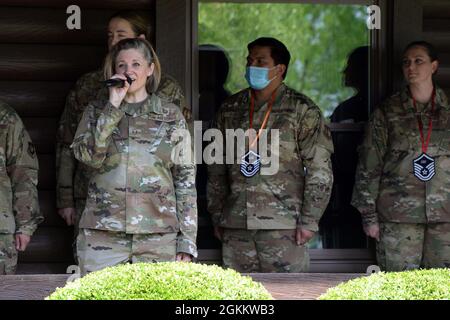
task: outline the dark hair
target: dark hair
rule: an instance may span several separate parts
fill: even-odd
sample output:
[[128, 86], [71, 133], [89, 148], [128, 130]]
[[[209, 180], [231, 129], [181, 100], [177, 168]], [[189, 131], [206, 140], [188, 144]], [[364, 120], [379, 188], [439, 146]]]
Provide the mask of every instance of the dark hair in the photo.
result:
[[415, 41], [410, 43], [406, 46], [406, 47], [403, 52], [403, 55], [410, 49], [414, 47], [423, 47], [426, 51], [431, 60], [431, 62], [437, 61], [438, 59], [438, 54], [436, 49], [431, 43], [424, 41]]
[[209, 65], [210, 61], [214, 61], [211, 67], [215, 68], [209, 71], [214, 75], [215, 79], [215, 83], [224, 84], [228, 77], [230, 66], [230, 59], [226, 51], [221, 47], [217, 45], [211, 44], [203, 44], [199, 46], [199, 53], [202, 57], [207, 59]]
[[352, 63], [356, 66], [362, 69], [361, 71], [368, 71], [369, 65], [369, 47], [367, 46], [361, 46], [356, 48], [350, 53], [348, 57], [348, 61]]
[[367, 86], [369, 74], [369, 46], [361, 46], [354, 49], [349, 55], [347, 60], [347, 64], [344, 70], [345, 81], [345, 85], [356, 89], [359, 91], [367, 91]]
[[109, 79], [115, 72], [115, 63], [118, 56], [121, 51], [131, 49], [139, 50], [142, 54], [149, 65], [153, 63], [154, 65], [154, 69], [153, 73], [147, 80], [147, 87], [152, 93], [156, 92], [160, 82], [161, 74], [161, 68], [159, 60], [153, 48], [150, 43], [146, 40], [138, 38], [132, 38], [120, 40], [117, 44], [112, 47], [105, 60], [104, 67], [104, 75], [105, 79]]
[[130, 23], [132, 29], [136, 37], [142, 34], [146, 36], [144, 37], [150, 42], [153, 37], [151, 23], [150, 14], [147, 12], [136, 11], [130, 10], [125, 10], [117, 12], [110, 17], [108, 21], [110, 21], [115, 18], [123, 19]]
[[276, 65], [279, 64], [284, 64], [286, 67], [286, 69], [282, 76], [284, 80], [287, 73], [290, 60], [290, 54], [287, 48], [283, 43], [278, 40], [274, 38], [266, 37], [262, 37], [250, 42], [247, 46], [249, 52], [252, 49], [257, 46], [265, 47], [269, 47], [271, 51], [271, 56], [274, 61]]

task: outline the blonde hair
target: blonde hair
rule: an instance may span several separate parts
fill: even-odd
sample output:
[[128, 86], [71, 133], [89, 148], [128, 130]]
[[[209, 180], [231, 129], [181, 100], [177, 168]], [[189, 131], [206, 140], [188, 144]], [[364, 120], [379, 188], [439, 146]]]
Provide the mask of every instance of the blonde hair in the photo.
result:
[[109, 79], [113, 75], [115, 74], [115, 62], [120, 52], [124, 50], [135, 49], [142, 53], [143, 56], [149, 65], [154, 64], [154, 70], [152, 75], [148, 77], [146, 87], [149, 92], [153, 93], [157, 91], [160, 82], [161, 76], [161, 68], [159, 60], [154, 50], [149, 41], [143, 39], [137, 38], [131, 39], [124, 39], [120, 41], [112, 47], [110, 51], [106, 57], [103, 70], [105, 79]]

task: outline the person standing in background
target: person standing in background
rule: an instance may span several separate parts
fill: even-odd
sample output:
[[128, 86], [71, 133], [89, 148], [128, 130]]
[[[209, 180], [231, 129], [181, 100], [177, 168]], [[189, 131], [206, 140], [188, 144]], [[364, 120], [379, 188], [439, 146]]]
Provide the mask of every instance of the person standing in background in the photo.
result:
[[18, 256], [16, 251], [25, 251], [37, 227], [44, 219], [39, 208], [37, 187], [38, 179], [38, 161], [33, 144], [21, 120], [13, 108], [0, 101], [0, 275], [7, 274], [15, 274]]

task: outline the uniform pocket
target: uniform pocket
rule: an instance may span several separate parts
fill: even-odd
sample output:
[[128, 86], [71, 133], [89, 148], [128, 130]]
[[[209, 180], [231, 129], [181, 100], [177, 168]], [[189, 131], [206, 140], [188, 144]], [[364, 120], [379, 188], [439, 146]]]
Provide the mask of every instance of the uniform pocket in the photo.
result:
[[407, 139], [402, 139], [394, 142], [388, 149], [387, 153], [384, 158], [383, 175], [388, 175], [395, 174], [402, 175], [412, 173], [412, 157], [410, 160], [411, 153]]
[[161, 122], [160, 129], [156, 137], [153, 149], [154, 155], [162, 161], [167, 163], [171, 162], [172, 144], [172, 137], [173, 129], [172, 131], [170, 123], [165, 122]]
[[120, 153], [127, 152], [128, 147], [129, 129], [129, 122], [128, 120], [125, 116], [119, 123], [117, 127], [113, 130], [112, 136], [113, 146], [113, 150], [110, 150], [112, 154], [116, 153]]

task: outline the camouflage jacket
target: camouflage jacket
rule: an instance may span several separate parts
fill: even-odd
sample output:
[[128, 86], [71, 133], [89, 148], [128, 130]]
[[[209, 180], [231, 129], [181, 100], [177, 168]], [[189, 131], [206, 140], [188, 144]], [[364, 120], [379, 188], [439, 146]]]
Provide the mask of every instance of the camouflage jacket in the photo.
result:
[[[293, 90], [282, 84], [278, 89], [266, 129], [279, 129], [279, 171], [273, 175], [256, 175], [251, 178], [244, 177], [241, 173], [239, 164], [215, 164], [208, 166], [208, 182], [207, 186], [208, 210], [212, 215], [213, 224], [228, 228], [259, 229], [295, 229], [299, 226], [314, 232], [318, 230], [318, 223], [329, 201], [333, 179], [330, 157], [333, 150], [330, 134], [320, 110], [309, 98]], [[242, 128], [245, 132], [249, 127], [249, 118], [250, 90], [246, 89], [226, 99], [220, 109], [215, 126], [225, 135], [225, 130]], [[265, 113], [268, 107], [267, 103], [260, 107], [255, 106], [253, 129], [258, 130], [261, 126]], [[270, 151], [271, 134], [269, 130], [267, 140]]]
[[185, 252], [196, 256], [197, 211], [195, 181], [195, 165], [193, 160], [181, 165], [174, 162], [172, 153], [183, 152], [187, 150], [176, 148], [180, 141], [173, 133], [178, 129], [186, 129], [186, 122], [178, 107], [162, 100], [154, 94], [143, 103], [137, 104], [122, 103], [119, 110], [107, 102], [97, 101], [90, 104], [86, 109], [76, 133], [72, 146], [76, 159], [93, 168], [93, 173], [89, 181], [86, 203], [79, 226], [85, 228], [123, 232], [134, 234], [178, 232], [177, 252]]
[[[379, 222], [421, 223], [432, 222], [450, 222], [450, 106], [445, 93], [437, 87], [435, 109], [432, 118], [433, 124], [431, 138], [427, 153], [436, 159], [436, 175], [428, 182], [422, 182], [413, 175], [413, 160], [422, 154], [422, 147], [416, 114], [409, 91], [406, 87], [405, 89], [386, 100], [373, 114], [366, 128], [365, 139], [359, 150], [359, 160], [352, 203], [362, 214], [364, 224], [368, 225]], [[429, 117], [431, 113], [431, 102], [427, 105], [417, 103], [418, 114], [422, 119], [424, 136], [427, 137]]]
[[39, 209], [37, 188], [38, 172], [38, 162], [35, 150], [21, 120], [15, 111], [5, 104], [0, 102], [0, 233], [6, 233], [10, 234], [19, 233], [25, 234], [31, 236], [43, 219]]
[[[57, 130], [56, 159], [57, 185], [56, 191], [57, 205], [58, 208], [64, 208], [75, 207], [74, 199], [85, 199], [87, 194], [87, 185], [89, 178], [92, 173], [90, 167], [77, 162], [69, 146], [73, 141], [74, 136], [84, 110], [89, 103], [95, 100], [108, 100], [108, 89], [100, 82], [103, 78], [102, 69], [97, 71], [85, 74], [77, 82], [74, 88], [70, 92], [67, 98], [65, 107]], [[178, 83], [172, 78], [163, 74], [156, 94], [180, 107], [185, 115], [186, 119], [190, 119], [190, 109], [187, 108], [182, 91]]]

